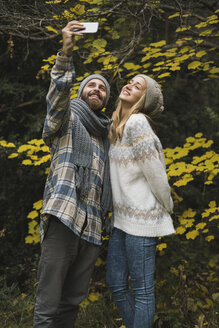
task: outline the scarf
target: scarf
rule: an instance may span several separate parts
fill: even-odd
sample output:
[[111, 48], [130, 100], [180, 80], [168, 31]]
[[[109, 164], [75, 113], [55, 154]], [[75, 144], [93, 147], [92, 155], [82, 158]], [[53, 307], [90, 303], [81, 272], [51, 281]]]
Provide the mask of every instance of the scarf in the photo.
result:
[[92, 111], [86, 102], [79, 98], [76, 98], [71, 101], [71, 111], [74, 115], [74, 119], [72, 129], [73, 133], [72, 137], [73, 147], [73, 158], [75, 169], [76, 188], [80, 195], [87, 195], [90, 187], [90, 178], [93, 155], [93, 147], [90, 135], [103, 139], [105, 159], [103, 186], [100, 205], [102, 210], [102, 219], [107, 212], [112, 210], [112, 196], [110, 180], [109, 158], [108, 157], [109, 145], [108, 134], [111, 121], [106, 115], [101, 112], [97, 115]]

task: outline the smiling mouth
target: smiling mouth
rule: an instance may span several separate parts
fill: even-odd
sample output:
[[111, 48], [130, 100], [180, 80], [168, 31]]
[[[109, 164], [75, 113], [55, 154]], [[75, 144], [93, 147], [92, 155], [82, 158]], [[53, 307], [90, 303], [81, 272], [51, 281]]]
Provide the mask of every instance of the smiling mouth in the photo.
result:
[[130, 94], [126, 89], [125, 91], [124, 89], [123, 94], [127, 95], [131, 95]]
[[95, 99], [102, 100], [98, 94], [90, 94], [89, 96], [90, 98]]

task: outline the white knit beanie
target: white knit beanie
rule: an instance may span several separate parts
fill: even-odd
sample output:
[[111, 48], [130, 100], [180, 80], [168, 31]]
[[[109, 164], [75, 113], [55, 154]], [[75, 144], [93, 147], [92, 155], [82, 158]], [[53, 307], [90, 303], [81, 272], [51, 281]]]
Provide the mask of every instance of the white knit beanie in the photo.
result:
[[163, 101], [163, 97], [162, 92], [158, 83], [153, 79], [146, 75], [142, 74], [139, 74], [135, 76], [137, 76], [141, 77], [145, 80], [146, 84], [146, 90], [145, 101], [143, 111], [146, 114], [150, 117], [154, 117], [158, 114], [162, 112], [164, 110]]
[[103, 105], [106, 106], [107, 103], [109, 99], [110, 93], [110, 86], [106, 79], [101, 75], [99, 74], [92, 74], [85, 78], [81, 83], [78, 90], [77, 97], [80, 98], [82, 93], [83, 89], [88, 82], [93, 79], [98, 79], [102, 81], [105, 84], [106, 88], [106, 97], [105, 101]]

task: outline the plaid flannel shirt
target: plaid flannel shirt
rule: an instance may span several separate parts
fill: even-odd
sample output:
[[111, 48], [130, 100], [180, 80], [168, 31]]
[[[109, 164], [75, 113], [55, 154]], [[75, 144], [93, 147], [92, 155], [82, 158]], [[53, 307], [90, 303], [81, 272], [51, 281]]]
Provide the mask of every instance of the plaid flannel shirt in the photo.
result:
[[74, 115], [70, 110], [70, 97], [71, 91], [75, 78], [75, 72], [72, 58], [61, 57], [58, 53], [55, 65], [51, 72], [51, 82], [47, 97], [47, 114], [44, 125], [42, 137], [45, 143], [50, 147], [51, 161], [50, 168], [45, 187], [43, 199], [43, 209], [41, 217], [41, 242], [45, 235], [49, 220], [49, 215], [54, 215], [73, 231], [74, 233], [87, 241], [97, 245], [101, 245], [101, 237], [102, 225], [100, 201], [101, 197], [104, 172], [104, 162], [105, 154], [102, 140], [91, 136], [93, 147], [93, 156], [91, 172], [91, 187], [86, 198], [77, 194], [75, 183], [75, 171], [73, 163], [72, 142], [72, 123], [74, 119]]

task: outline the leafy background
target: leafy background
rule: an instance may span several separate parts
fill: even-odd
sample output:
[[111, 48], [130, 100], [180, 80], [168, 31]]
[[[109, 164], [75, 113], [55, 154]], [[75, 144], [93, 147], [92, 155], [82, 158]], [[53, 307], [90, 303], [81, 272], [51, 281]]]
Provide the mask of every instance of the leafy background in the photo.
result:
[[[0, 195], [0, 253], [1, 257], [0, 278], [0, 302], [1, 324], [4, 328], [31, 327], [37, 282], [36, 273], [40, 253], [39, 236], [39, 217], [42, 205], [42, 195], [49, 164], [49, 151], [40, 138], [46, 111], [45, 97], [49, 86], [49, 73], [55, 61], [57, 51], [61, 48], [61, 28], [72, 19], [83, 21], [99, 21], [99, 33], [78, 38], [73, 54], [77, 77], [72, 93], [72, 99], [76, 96], [78, 87], [83, 78], [93, 72], [104, 74], [111, 84], [111, 97], [105, 112], [111, 117], [120, 88], [128, 79], [138, 73], [148, 74], [159, 82], [164, 93], [165, 110], [157, 121], [157, 133], [163, 144], [167, 170], [175, 206], [173, 217], [177, 235], [160, 239], [158, 244], [155, 280], [156, 284], [156, 313], [154, 327], [218, 327], [218, 306], [219, 298], [217, 270], [219, 265], [218, 250], [218, 132], [218, 81], [219, 71], [218, 62], [219, 10], [217, 1], [174, 1], [89, 0], [83, 1], [26, 1], [14, 0], [7, 2], [0, 0], [0, 39], [1, 51], [0, 60], [1, 68], [0, 91], [0, 164], [1, 168]], [[89, 295], [81, 306], [77, 327], [103, 328], [122, 327], [122, 321], [113, 302], [112, 297], [105, 284], [105, 267], [108, 237], [103, 230], [103, 245], [90, 286]]]

